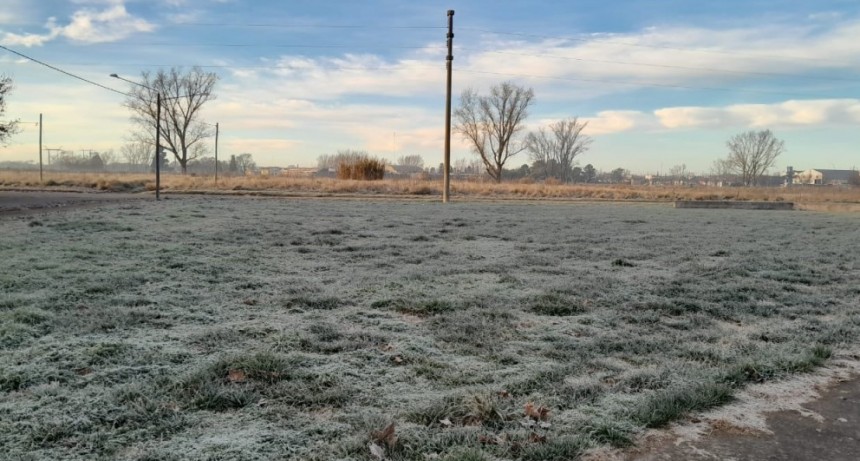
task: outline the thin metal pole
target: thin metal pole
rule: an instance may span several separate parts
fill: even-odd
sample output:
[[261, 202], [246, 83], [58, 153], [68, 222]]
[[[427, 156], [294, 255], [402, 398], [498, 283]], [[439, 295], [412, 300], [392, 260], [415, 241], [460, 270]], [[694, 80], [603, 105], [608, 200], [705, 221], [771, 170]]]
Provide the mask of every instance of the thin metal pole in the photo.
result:
[[216, 123], [215, 126], [216, 130], [215, 137], [215, 185], [217, 185], [218, 177], [218, 150], [219, 128], [219, 123]]
[[155, 190], [156, 200], [160, 200], [160, 176], [161, 156], [160, 135], [161, 105], [162, 105], [160, 92], [157, 92], [157, 109], [156, 120], [155, 155], [156, 169], [155, 167], [156, 179], [156, 186]]
[[40, 113], [39, 118], [39, 156], [40, 178], [40, 182], [43, 182], [43, 148], [42, 144], [43, 140], [43, 114]]
[[447, 80], [445, 133], [444, 171], [443, 174], [444, 187], [443, 194], [443, 203], [448, 203], [450, 196], [450, 159], [451, 137], [451, 110], [452, 88], [452, 72], [453, 50], [453, 40], [454, 36], [453, 29], [453, 22], [454, 10], [448, 10], [448, 31], [447, 38], [448, 54], [446, 58]]

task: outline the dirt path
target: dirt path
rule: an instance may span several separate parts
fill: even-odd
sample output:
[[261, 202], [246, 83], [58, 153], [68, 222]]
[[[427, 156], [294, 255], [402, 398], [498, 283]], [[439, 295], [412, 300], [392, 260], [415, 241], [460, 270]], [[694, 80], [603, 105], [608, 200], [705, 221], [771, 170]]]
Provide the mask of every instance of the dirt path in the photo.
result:
[[41, 211], [54, 210], [75, 207], [97, 205], [122, 201], [139, 200], [153, 197], [148, 194], [110, 193], [90, 192], [48, 192], [26, 191], [0, 191], [0, 216], [26, 213], [34, 211]]
[[694, 460], [735, 460], [739, 461], [782, 460], [810, 461], [814, 460], [853, 461], [860, 459], [860, 379], [855, 379], [840, 384], [822, 393], [822, 398], [802, 405], [809, 412], [806, 416], [796, 411], [781, 411], [767, 414], [767, 424], [772, 433], [742, 432], [728, 428], [721, 428], [694, 442], [670, 443], [652, 448], [646, 453], [631, 454], [627, 459], [633, 461]]

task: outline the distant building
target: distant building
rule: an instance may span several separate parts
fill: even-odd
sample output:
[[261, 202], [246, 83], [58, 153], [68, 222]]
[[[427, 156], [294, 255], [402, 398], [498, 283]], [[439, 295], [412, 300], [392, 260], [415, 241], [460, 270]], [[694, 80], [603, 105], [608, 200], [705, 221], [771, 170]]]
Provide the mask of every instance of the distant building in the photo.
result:
[[793, 184], [812, 185], [837, 185], [841, 186], [848, 185], [856, 185], [860, 184], [860, 173], [856, 170], [813, 169], [801, 171], [795, 173]]
[[260, 169], [259, 167], [260, 175], [263, 176], [280, 176], [282, 171], [282, 167], [261, 167]]

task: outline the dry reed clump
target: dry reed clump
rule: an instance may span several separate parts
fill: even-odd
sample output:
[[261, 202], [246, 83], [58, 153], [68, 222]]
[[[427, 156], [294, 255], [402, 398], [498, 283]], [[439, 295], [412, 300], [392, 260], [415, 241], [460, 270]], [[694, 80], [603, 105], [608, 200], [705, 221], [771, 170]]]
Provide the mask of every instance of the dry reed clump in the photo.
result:
[[374, 181], [383, 179], [386, 165], [384, 161], [366, 156], [362, 156], [357, 158], [345, 160], [338, 164], [337, 173], [338, 179], [345, 180], [355, 180]]

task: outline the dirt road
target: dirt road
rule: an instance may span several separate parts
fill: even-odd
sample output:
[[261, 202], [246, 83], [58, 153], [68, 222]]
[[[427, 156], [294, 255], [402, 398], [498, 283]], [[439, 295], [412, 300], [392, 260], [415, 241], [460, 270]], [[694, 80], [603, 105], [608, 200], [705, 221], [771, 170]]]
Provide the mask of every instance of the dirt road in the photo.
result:
[[154, 199], [150, 194], [108, 193], [86, 192], [52, 192], [30, 191], [0, 191], [0, 215], [16, 214], [39, 210], [52, 210], [72, 207], [87, 206], [124, 201], [148, 199]]

